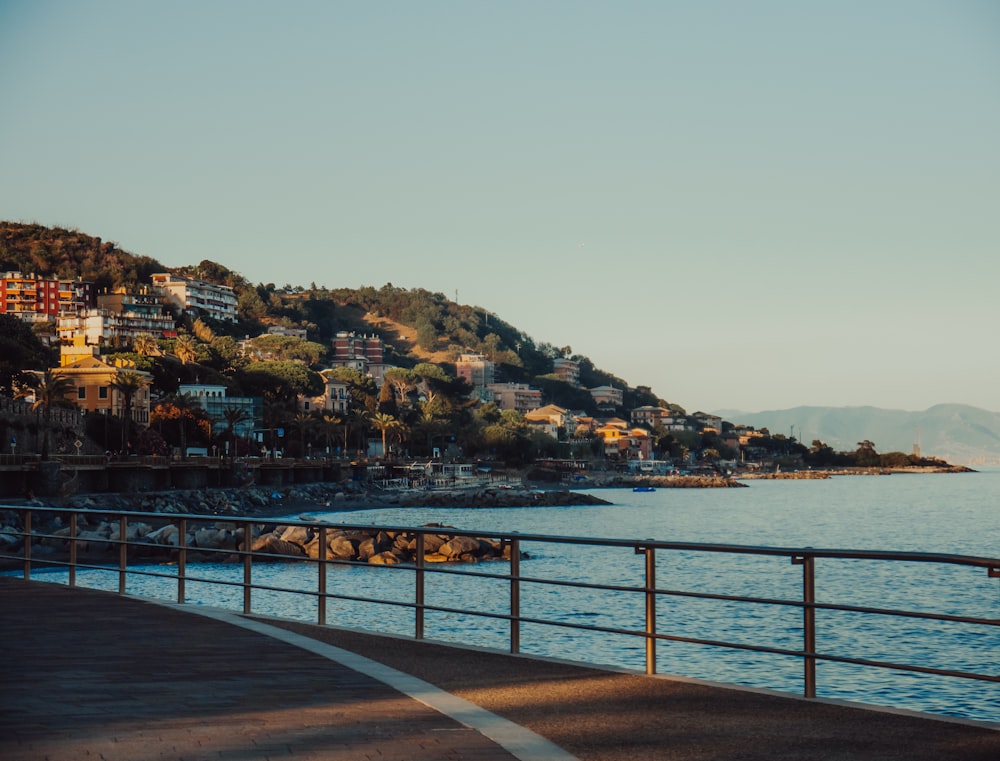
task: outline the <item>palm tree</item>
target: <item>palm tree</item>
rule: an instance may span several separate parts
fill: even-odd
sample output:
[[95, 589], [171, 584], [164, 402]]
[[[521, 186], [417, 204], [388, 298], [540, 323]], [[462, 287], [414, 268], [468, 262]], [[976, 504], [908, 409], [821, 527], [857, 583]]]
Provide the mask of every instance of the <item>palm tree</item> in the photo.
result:
[[391, 432], [396, 432], [402, 428], [403, 424], [393, 416], [381, 412], [375, 414], [372, 418], [372, 424], [381, 432], [383, 458], [387, 456], [386, 442], [387, 434]]
[[142, 333], [135, 336], [132, 346], [133, 350], [138, 354], [144, 356], [155, 356], [161, 353], [159, 346], [155, 338], [150, 333]]
[[318, 425], [325, 438], [326, 443], [327, 457], [331, 450], [332, 438], [334, 433], [343, 422], [339, 416], [325, 413], [319, 416], [318, 421]]
[[120, 370], [110, 385], [122, 395], [123, 402], [122, 415], [123, 419], [121, 451], [126, 452], [130, 437], [130, 426], [132, 419], [133, 400], [136, 394], [150, 383], [146, 377], [133, 370]]
[[40, 410], [43, 417], [43, 438], [41, 450], [41, 460], [49, 460], [49, 428], [52, 407], [76, 407], [75, 403], [67, 397], [74, 390], [75, 385], [72, 379], [53, 370], [45, 370], [37, 379], [33, 385], [33, 389], [25, 389], [17, 395], [22, 398], [34, 394], [34, 401], [29, 409], [37, 414]]
[[197, 359], [197, 342], [195, 338], [188, 334], [184, 334], [177, 337], [174, 352], [178, 359], [185, 365]]
[[236, 428], [244, 423], [252, 421], [252, 415], [245, 409], [240, 407], [228, 406], [223, 411], [223, 415], [227, 425], [226, 433], [231, 437], [233, 448], [232, 453], [234, 457], [238, 455], [236, 431]]
[[298, 412], [290, 422], [290, 428], [298, 433], [299, 445], [299, 457], [305, 456], [307, 450], [305, 438], [308, 433], [312, 430], [316, 423], [315, 418], [307, 413], [302, 412]]
[[287, 400], [278, 399], [277, 400], [265, 401], [263, 412], [264, 428], [270, 432], [270, 441], [272, 451], [277, 449], [278, 430], [287, 426], [288, 422], [295, 414], [293, 409]]
[[[371, 414], [365, 409], [356, 409], [348, 412], [346, 419], [344, 421], [344, 429], [345, 455], [348, 449], [349, 435], [351, 431], [359, 432], [359, 441], [363, 441], [364, 435], [367, 430]], [[363, 442], [360, 450], [366, 449]]]
[[420, 415], [414, 424], [414, 429], [421, 431], [426, 441], [429, 455], [433, 450], [433, 445], [435, 437], [442, 434], [446, 428], [445, 409], [440, 398], [418, 403]]

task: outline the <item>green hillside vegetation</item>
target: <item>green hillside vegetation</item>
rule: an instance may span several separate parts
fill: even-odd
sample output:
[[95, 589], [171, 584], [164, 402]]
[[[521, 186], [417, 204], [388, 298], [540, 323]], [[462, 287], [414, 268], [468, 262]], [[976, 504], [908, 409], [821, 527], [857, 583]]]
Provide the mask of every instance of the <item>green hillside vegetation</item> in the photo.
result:
[[152, 273], [166, 271], [164, 267], [152, 258], [129, 253], [119, 248], [117, 244], [75, 231], [32, 224], [1, 222], [0, 227], [0, 271], [19, 271], [25, 274], [35, 273], [69, 279], [78, 279], [95, 283], [98, 292], [121, 285], [130, 286], [149, 283]]
[[[628, 410], [645, 405], [668, 407], [683, 416], [685, 409], [660, 397], [648, 386], [632, 386], [566, 347], [540, 342], [483, 308], [454, 303], [438, 292], [392, 286], [330, 289], [318, 286], [253, 284], [228, 267], [209, 260], [175, 269], [78, 231], [0, 221], [0, 269], [95, 282], [99, 289], [145, 286], [154, 272], [171, 272], [233, 287], [238, 299], [238, 322], [232, 323], [178, 315], [178, 338], [138, 343], [128, 351], [102, 346], [104, 355], [132, 360], [138, 369], [151, 373], [160, 404], [152, 415], [150, 431], [136, 432], [134, 444], [149, 451], [165, 450], [166, 444], [200, 446], [231, 440], [236, 421], [227, 421], [227, 431], [215, 432], [177, 392], [181, 383], [223, 384], [232, 396], [258, 396], [264, 398], [264, 428], [290, 431], [283, 445], [292, 456], [337, 442], [345, 451], [365, 450], [367, 437], [376, 431], [388, 445], [421, 457], [455, 444], [465, 456], [495, 457], [522, 464], [536, 457], [586, 456], [601, 450], [597, 443], [586, 443], [582, 451], [531, 429], [519, 414], [469, 400], [469, 387], [455, 376], [455, 362], [462, 353], [481, 353], [496, 363], [496, 381], [526, 383], [543, 390], [543, 401], [593, 416], [626, 415]], [[400, 369], [391, 371], [381, 391], [370, 378], [343, 367], [331, 373], [349, 385], [352, 403], [349, 415], [306, 416], [297, 410], [296, 395], [319, 395], [324, 384], [320, 371], [329, 366], [332, 339], [341, 331], [380, 335], [386, 347], [386, 361]], [[9, 389], [18, 370], [42, 370], [55, 364], [55, 354], [16, 318], [4, 316], [0, 341], [0, 365], [0, 384]], [[735, 458], [716, 433], [653, 431], [656, 450], [673, 457]], [[553, 374], [553, 360], [562, 356], [579, 362], [581, 384], [586, 388], [607, 385], [624, 390], [624, 405], [616, 410], [599, 410], [588, 392], [564, 382]], [[826, 445], [805, 448], [792, 437], [767, 436], [758, 448], [762, 454], [792, 463], [835, 464]], [[265, 334], [269, 325], [306, 329], [307, 339]], [[106, 446], [121, 434], [105, 428], [87, 432]], [[858, 447], [840, 460], [869, 459], [874, 447]], [[252, 337], [249, 356], [239, 344], [247, 335]]]

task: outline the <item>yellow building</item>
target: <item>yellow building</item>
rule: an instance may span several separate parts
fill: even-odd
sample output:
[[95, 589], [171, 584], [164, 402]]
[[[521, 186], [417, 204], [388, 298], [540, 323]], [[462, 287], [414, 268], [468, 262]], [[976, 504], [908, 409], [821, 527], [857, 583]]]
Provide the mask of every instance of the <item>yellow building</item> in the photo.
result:
[[135, 369], [134, 363], [109, 364], [93, 354], [89, 356], [82, 356], [67, 362], [56, 371], [59, 375], [70, 378], [76, 389], [69, 398], [76, 402], [79, 408], [89, 413], [97, 412], [120, 417], [124, 414], [125, 396], [112, 385], [120, 372], [126, 369], [146, 378], [147, 384], [133, 395], [131, 417], [133, 421], [144, 425], [148, 424], [150, 409], [150, 394], [149, 383], [152, 379], [151, 374]]

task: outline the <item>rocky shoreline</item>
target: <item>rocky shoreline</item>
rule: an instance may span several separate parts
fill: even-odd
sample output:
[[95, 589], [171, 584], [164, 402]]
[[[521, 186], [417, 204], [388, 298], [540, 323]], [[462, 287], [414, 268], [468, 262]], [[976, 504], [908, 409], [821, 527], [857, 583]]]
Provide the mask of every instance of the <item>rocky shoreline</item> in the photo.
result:
[[[34, 499], [19, 504], [80, 509], [75, 544], [79, 558], [104, 563], [116, 557], [121, 525], [117, 519], [108, 519], [108, 513], [135, 512], [138, 518], [127, 522], [127, 540], [143, 545], [130, 551], [129, 562], [175, 562], [181, 541], [179, 524], [171, 517], [186, 515], [213, 517], [205, 521], [192, 520], [183, 541], [190, 559], [213, 562], [237, 562], [249, 526], [251, 548], [257, 561], [285, 561], [309, 558], [385, 564], [416, 562], [417, 533], [411, 532], [326, 527], [322, 533], [326, 546], [322, 548], [320, 526], [302, 525], [307, 513], [344, 512], [394, 506], [411, 507], [506, 507], [611, 504], [597, 496], [565, 489], [534, 490], [526, 487], [486, 486], [462, 489], [373, 491], [353, 482], [303, 485], [277, 490], [252, 487], [173, 491], [157, 493], [77, 495], [55, 503]], [[424, 562], [476, 562], [509, 558], [509, 546], [490, 538], [455, 535], [439, 524], [429, 525], [442, 530], [424, 533]], [[33, 522], [34, 533], [48, 535], [32, 543], [32, 557], [38, 562], [67, 559], [71, 531], [60, 514], [36, 513]], [[0, 551], [12, 558], [0, 560], [0, 567], [15, 567], [23, 556], [20, 511], [0, 509]]]
[[467, 488], [425, 490], [415, 489], [379, 490], [352, 482], [306, 484], [274, 489], [255, 486], [212, 489], [180, 490], [134, 494], [99, 494], [77, 495], [58, 502], [34, 500], [34, 504], [98, 510], [119, 510], [165, 514], [217, 515], [231, 517], [265, 517], [288, 516], [304, 512], [342, 512], [390, 507], [507, 507], [611, 504], [605, 500], [580, 491], [564, 489], [538, 489], [489, 485]]

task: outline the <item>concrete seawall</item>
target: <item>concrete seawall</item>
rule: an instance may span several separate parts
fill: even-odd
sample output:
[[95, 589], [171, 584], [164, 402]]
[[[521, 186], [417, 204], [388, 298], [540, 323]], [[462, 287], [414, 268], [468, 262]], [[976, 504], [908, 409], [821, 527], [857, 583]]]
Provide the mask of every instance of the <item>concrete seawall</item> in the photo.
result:
[[133, 460], [113, 460], [109, 462], [63, 462], [59, 460], [42, 461], [32, 460], [0, 464], [0, 498], [33, 496], [49, 498], [71, 495], [75, 493], [135, 493], [154, 492], [172, 489], [195, 489], [246, 486], [252, 484], [276, 488], [298, 484], [341, 481], [351, 467], [348, 463], [320, 460], [295, 461], [235, 460], [200, 458], [181, 460], [168, 460], [164, 458], [137, 458]]

